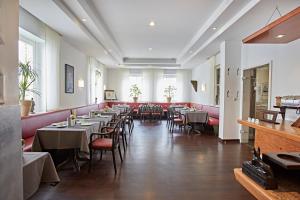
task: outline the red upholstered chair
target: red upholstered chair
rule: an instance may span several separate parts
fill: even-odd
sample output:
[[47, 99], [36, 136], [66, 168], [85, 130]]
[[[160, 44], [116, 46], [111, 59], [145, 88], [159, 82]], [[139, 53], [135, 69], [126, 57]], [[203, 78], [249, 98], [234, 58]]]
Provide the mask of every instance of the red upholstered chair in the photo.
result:
[[112, 152], [113, 162], [115, 173], [116, 175], [117, 171], [115, 157], [115, 150], [118, 149], [121, 162], [123, 161], [121, 153], [120, 144], [119, 140], [120, 140], [121, 120], [120, 120], [115, 123], [113, 127], [107, 126], [102, 127], [100, 132], [98, 133], [92, 133], [90, 136], [90, 141], [89, 146], [90, 154], [89, 169], [89, 173], [91, 170], [93, 159], [93, 153], [96, 151], [101, 151], [101, 159], [102, 157], [102, 152], [105, 151], [110, 151]]

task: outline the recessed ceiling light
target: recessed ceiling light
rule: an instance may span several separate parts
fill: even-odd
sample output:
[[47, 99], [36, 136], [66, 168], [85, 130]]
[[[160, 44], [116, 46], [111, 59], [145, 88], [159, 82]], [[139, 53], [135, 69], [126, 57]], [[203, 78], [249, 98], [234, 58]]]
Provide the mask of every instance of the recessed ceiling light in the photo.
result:
[[81, 21], [85, 22], [88, 21], [84, 18], [82, 18]]
[[149, 26], [153, 27], [154, 25], [155, 27], [155, 22], [154, 21], [150, 21]]
[[148, 48], [149, 51], [152, 51], [152, 48]]
[[216, 30], [218, 28], [214, 27], [213, 26], [212, 30]]
[[285, 34], [280, 34], [275, 37], [277, 38], [282, 38], [286, 36]]

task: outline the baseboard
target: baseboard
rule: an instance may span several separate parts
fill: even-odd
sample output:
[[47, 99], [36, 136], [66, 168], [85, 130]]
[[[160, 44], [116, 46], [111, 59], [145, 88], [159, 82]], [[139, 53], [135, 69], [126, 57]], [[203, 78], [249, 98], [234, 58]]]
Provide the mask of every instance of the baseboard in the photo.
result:
[[224, 139], [218, 138], [218, 141], [223, 144], [232, 143], [230, 144], [235, 144], [240, 143], [240, 140], [238, 139]]

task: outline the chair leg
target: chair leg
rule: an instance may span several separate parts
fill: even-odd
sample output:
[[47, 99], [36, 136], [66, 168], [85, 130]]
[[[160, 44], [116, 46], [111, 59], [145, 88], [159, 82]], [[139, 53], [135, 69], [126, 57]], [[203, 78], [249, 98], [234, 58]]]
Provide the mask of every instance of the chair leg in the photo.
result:
[[[119, 154], [121, 161], [122, 163], [123, 161], [123, 159], [121, 153], [120, 144], [118, 147]], [[125, 153], [124, 154], [125, 156]]]
[[117, 173], [116, 164], [115, 157], [115, 153], [113, 148], [112, 152], [113, 162], [115, 174]]
[[91, 170], [92, 164], [93, 157], [92, 159], [93, 151], [94, 150], [90, 149], [90, 157], [89, 164], [89, 168], [88, 172], [92, 171]]
[[123, 138], [127, 136], [123, 135], [122, 136], [122, 141], [124, 152], [125, 155], [126, 149], [125, 138]]
[[102, 160], [103, 149], [102, 151], [101, 149], [100, 156], [100, 160]]

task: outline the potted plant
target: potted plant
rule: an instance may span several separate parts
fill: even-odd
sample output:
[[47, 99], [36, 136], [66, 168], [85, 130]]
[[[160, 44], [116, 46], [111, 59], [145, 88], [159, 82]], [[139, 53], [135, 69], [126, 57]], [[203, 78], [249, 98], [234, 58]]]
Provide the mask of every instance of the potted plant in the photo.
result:
[[31, 87], [33, 83], [37, 80], [38, 76], [38, 75], [35, 70], [31, 67], [30, 62], [22, 63], [21, 61], [19, 64], [19, 84], [20, 98], [21, 112], [21, 116], [28, 116], [31, 109], [32, 104], [32, 100], [26, 100], [26, 94], [27, 92], [31, 92], [39, 95], [39, 92]]
[[131, 86], [130, 91], [130, 97], [133, 97], [133, 101], [136, 103], [138, 99], [138, 97], [141, 93], [141, 91], [137, 85], [138, 84], [135, 84]]
[[170, 103], [172, 98], [172, 96], [173, 98], [176, 90], [177, 89], [173, 86], [169, 85], [168, 87], [164, 89], [164, 91], [165, 95], [163, 95], [167, 98], [167, 102]]

